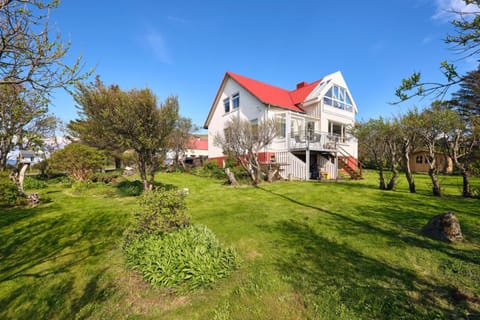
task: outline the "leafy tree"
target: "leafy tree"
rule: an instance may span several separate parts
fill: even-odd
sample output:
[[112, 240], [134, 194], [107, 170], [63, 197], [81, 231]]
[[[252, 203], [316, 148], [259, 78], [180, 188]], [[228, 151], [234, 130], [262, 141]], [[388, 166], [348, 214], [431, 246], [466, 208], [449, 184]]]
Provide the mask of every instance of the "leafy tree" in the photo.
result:
[[49, 164], [52, 169], [66, 172], [69, 176], [78, 181], [84, 181], [89, 179], [95, 171], [101, 169], [104, 162], [104, 156], [99, 150], [80, 143], [70, 143], [63, 149], [54, 152], [49, 160]]
[[[351, 129], [351, 133], [358, 139], [359, 146], [365, 157], [370, 159], [375, 165], [379, 174], [379, 188], [382, 190], [393, 190], [396, 184], [399, 175], [398, 168], [400, 160], [399, 139], [399, 128], [395, 122], [386, 120], [381, 117], [377, 119], [371, 119], [366, 122], [359, 122]], [[387, 168], [392, 174], [388, 180], [388, 182], [385, 176]]]
[[470, 179], [471, 171], [470, 166], [475, 158], [480, 136], [480, 117], [471, 115], [467, 118], [452, 110], [445, 104], [439, 111], [442, 118], [443, 130], [443, 138], [444, 148], [452, 160], [454, 165], [459, 171], [462, 177], [463, 183], [462, 195], [465, 197], [471, 197]]
[[418, 119], [418, 128], [417, 128], [421, 146], [425, 148], [428, 153], [426, 160], [429, 167], [428, 171], [432, 184], [432, 191], [434, 196], [441, 196], [441, 186], [437, 176], [437, 160], [436, 153], [440, 150], [442, 142], [440, 138], [444, 135], [446, 128], [446, 123], [448, 115], [445, 113], [444, 104], [439, 101], [435, 101], [430, 107], [423, 110]]
[[[98, 76], [97, 76], [94, 84], [86, 85], [78, 84], [74, 94], [74, 98], [77, 104], [79, 119], [72, 121], [67, 125], [67, 129], [72, 136], [79, 139], [85, 144], [103, 150], [115, 159], [115, 166], [118, 170], [121, 166], [122, 153], [126, 151], [124, 146], [117, 141], [118, 140], [105, 132], [105, 124], [109, 122], [110, 110], [115, 108], [116, 99], [119, 99], [121, 94], [123, 94], [119, 88], [114, 86], [110, 88], [105, 87]], [[103, 103], [102, 107], [98, 107], [100, 103]]]
[[253, 184], [258, 185], [262, 179], [262, 172], [260, 164], [258, 160], [258, 154], [276, 138], [279, 134], [279, 127], [277, 122], [273, 119], [262, 120], [258, 125], [252, 125], [250, 121], [236, 117], [232, 117], [225, 125], [224, 135], [217, 133], [214, 139], [214, 143], [218, 146], [222, 148], [224, 153], [235, 159], [249, 174]]
[[450, 106], [455, 110], [463, 117], [465, 121], [470, 121], [472, 116], [480, 116], [480, 68], [467, 73], [460, 84], [460, 88], [452, 94], [452, 98], [449, 102]]
[[84, 128], [87, 135], [97, 138], [100, 142], [104, 142], [118, 150], [133, 149], [136, 154], [136, 162], [145, 190], [151, 189], [154, 183], [154, 176], [160, 165], [168, 146], [168, 140], [178, 118], [178, 97], [170, 96], [159, 107], [155, 95], [148, 89], [124, 91], [117, 85], [106, 86], [97, 78], [96, 82], [85, 85], [79, 83], [74, 97], [78, 105], [80, 119], [71, 124], [72, 129], [79, 123], [85, 124]]
[[[458, 17], [451, 22], [455, 29], [455, 34], [446, 35], [445, 42], [453, 47], [458, 53], [462, 55], [461, 59], [469, 57], [476, 57], [480, 52], [480, 0], [462, 0], [466, 4], [476, 8], [476, 10], [463, 12], [451, 10]], [[446, 94], [451, 87], [463, 82], [468, 75], [459, 74], [455, 65], [443, 60], [440, 64], [440, 69], [445, 78], [445, 82], [435, 82], [423, 81], [420, 72], [414, 72], [410, 77], [402, 79], [400, 86], [397, 88], [395, 94], [399, 99], [396, 104], [416, 96], [423, 97], [434, 94], [436, 99], [443, 99]]]
[[410, 165], [410, 154], [418, 147], [419, 141], [418, 131], [419, 125], [419, 114], [418, 109], [414, 108], [413, 110], [409, 110], [406, 114], [399, 117], [395, 120], [397, 126], [398, 126], [400, 138], [400, 148], [402, 156], [402, 163], [406, 178], [409, 185], [409, 191], [412, 193], [416, 193], [416, 187], [414, 177], [411, 170]]

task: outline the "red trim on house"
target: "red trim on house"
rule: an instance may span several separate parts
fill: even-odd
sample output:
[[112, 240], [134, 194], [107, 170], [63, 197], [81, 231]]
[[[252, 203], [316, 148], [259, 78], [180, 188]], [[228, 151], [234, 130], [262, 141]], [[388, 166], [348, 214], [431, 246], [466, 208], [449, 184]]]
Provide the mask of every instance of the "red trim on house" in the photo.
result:
[[224, 165], [224, 161], [229, 157], [225, 156], [220, 157], [208, 158], [208, 161], [216, 161], [219, 167], [222, 168]]
[[258, 161], [261, 162], [271, 162], [275, 157], [274, 153], [270, 152], [262, 152], [258, 154]]
[[344, 160], [345, 160], [348, 166], [353, 169], [356, 170], [358, 169], [358, 160], [352, 156], [347, 156], [349, 157], [340, 157]]

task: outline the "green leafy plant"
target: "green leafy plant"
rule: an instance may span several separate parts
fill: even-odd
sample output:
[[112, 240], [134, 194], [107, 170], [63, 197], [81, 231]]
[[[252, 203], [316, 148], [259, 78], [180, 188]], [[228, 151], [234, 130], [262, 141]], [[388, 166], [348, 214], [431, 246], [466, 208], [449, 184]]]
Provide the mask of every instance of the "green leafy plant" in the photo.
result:
[[141, 273], [145, 279], [155, 287], [177, 288], [182, 291], [190, 291], [201, 287], [210, 286], [217, 280], [225, 277], [239, 266], [239, 259], [235, 251], [231, 248], [223, 248], [211, 230], [202, 225], [192, 225], [174, 232], [161, 234], [155, 234], [133, 240], [125, 249], [128, 264]]
[[185, 213], [185, 209], [184, 194], [176, 189], [159, 188], [150, 191], [144, 192], [139, 201], [139, 207], [135, 214], [137, 223], [136, 228], [136, 233], [143, 234], [155, 234], [172, 231], [184, 227], [188, 225], [188, 217]]
[[124, 196], [138, 196], [142, 194], [144, 190], [142, 182], [138, 180], [130, 181], [128, 180], [124, 180], [119, 182], [116, 186], [120, 194]]
[[0, 207], [7, 207], [15, 205], [17, 201], [18, 195], [18, 189], [15, 183], [11, 181], [8, 175], [8, 173], [4, 172], [0, 172]]
[[48, 187], [48, 184], [43, 180], [36, 177], [27, 176], [24, 180], [24, 185], [23, 185], [25, 190], [36, 189], [43, 189]]

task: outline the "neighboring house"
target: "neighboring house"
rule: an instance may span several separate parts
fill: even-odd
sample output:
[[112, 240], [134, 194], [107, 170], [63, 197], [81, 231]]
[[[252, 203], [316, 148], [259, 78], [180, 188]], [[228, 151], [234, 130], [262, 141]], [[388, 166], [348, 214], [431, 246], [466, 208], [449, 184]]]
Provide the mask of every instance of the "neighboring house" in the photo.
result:
[[282, 165], [280, 174], [284, 178], [305, 179], [316, 178], [318, 173], [331, 179], [337, 178], [339, 168], [348, 172], [353, 177], [359, 177], [356, 171], [357, 167], [358, 149], [357, 140], [349, 134], [347, 129], [354, 125], [358, 110], [341, 73], [338, 71], [312, 83], [301, 82], [292, 90], [287, 90], [229, 72], [225, 74], [214, 100], [203, 128], [208, 129], [209, 159], [217, 159], [220, 163], [226, 158], [221, 149], [214, 144], [214, 136], [218, 133], [223, 134], [226, 122], [232, 117], [241, 117], [249, 120], [253, 124], [267, 118], [276, 118], [281, 123], [281, 135], [259, 155], [260, 161], [267, 162], [276, 162]]
[[208, 135], [204, 134], [201, 135], [194, 135], [191, 140], [190, 138], [189, 144], [189, 148], [186, 152], [187, 157], [192, 157], [192, 158], [201, 156], [206, 157], [208, 156]]
[[18, 163], [23, 164], [32, 164], [35, 162], [35, 158], [36, 156], [34, 151], [30, 150], [20, 150], [18, 154]]
[[[427, 159], [429, 155], [428, 151], [424, 150], [417, 150], [411, 154], [409, 159], [411, 171], [414, 173], [427, 173], [429, 169], [429, 165], [428, 164]], [[440, 152], [435, 152], [436, 168], [438, 172], [446, 174], [452, 173], [453, 169], [453, 162], [451, 158], [447, 154]]]

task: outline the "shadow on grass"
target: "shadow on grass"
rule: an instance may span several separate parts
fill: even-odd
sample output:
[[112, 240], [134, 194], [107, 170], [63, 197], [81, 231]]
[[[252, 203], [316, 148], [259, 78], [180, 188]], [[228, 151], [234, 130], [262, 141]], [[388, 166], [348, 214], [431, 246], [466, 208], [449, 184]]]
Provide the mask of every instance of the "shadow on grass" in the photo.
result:
[[[419, 319], [446, 318], [461, 319], [472, 313], [478, 312], [478, 308], [465, 304], [460, 305], [452, 300], [451, 293], [455, 288], [447, 281], [441, 283], [425, 276], [421, 276], [411, 269], [393, 265], [372, 256], [368, 256], [353, 248], [347, 241], [331, 239], [318, 233], [307, 223], [292, 219], [287, 221], [280, 221], [273, 225], [262, 226], [269, 231], [279, 235], [277, 245], [282, 253], [276, 264], [278, 269], [304, 296], [309, 297], [306, 301], [310, 309], [316, 310], [319, 305], [330, 306], [330, 313], [323, 311], [316, 315], [328, 318], [338, 314], [341, 306], [364, 318], [385, 319], [412, 318]], [[470, 250], [459, 250], [443, 243], [438, 243], [414, 234], [410, 235], [395, 225], [394, 216], [389, 223], [375, 223], [374, 218], [364, 219], [341, 214], [302, 202], [287, 196], [258, 187], [262, 190], [298, 205], [315, 210], [334, 219], [328, 222], [330, 228], [336, 228], [336, 233], [352, 236], [366, 234], [379, 235], [388, 240], [386, 245], [414, 246], [443, 253], [452, 258], [471, 263], [478, 263], [479, 252]], [[390, 212], [399, 205], [393, 202], [386, 206], [386, 212]], [[370, 212], [379, 208], [362, 207], [359, 211]]]
[[56, 213], [62, 210], [55, 204], [28, 209], [13, 209], [0, 213], [0, 319], [40, 319], [61, 318], [68, 319], [88, 317], [95, 304], [107, 297], [113, 284], [104, 279], [105, 269], [100, 271], [98, 267], [105, 259], [105, 254], [111, 250], [112, 242], [107, 239], [114, 239], [119, 232], [113, 216], [106, 214], [93, 214], [78, 212]]

